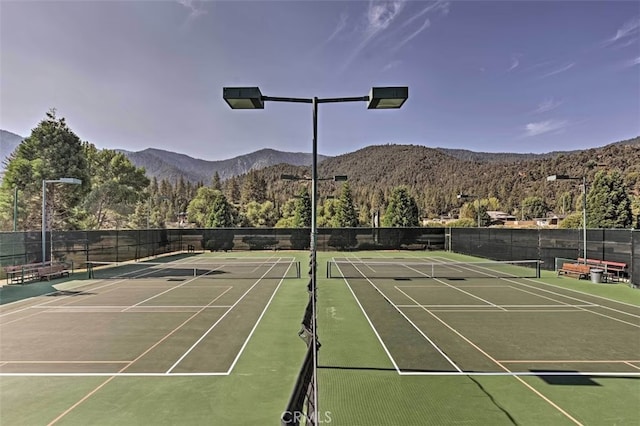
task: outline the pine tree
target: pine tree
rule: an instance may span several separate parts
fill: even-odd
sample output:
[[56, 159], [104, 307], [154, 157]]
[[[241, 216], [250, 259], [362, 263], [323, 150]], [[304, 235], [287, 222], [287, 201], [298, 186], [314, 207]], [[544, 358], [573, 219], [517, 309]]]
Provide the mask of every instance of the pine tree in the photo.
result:
[[311, 226], [311, 212], [312, 208], [310, 196], [305, 186], [300, 192], [296, 201], [295, 210], [292, 226], [298, 228], [307, 228]]
[[608, 173], [600, 170], [596, 175], [587, 195], [587, 228], [623, 228], [630, 227], [633, 221], [633, 217], [631, 209], [631, 201], [629, 197], [620, 172], [616, 171]]
[[215, 171], [214, 175], [213, 175], [211, 187], [216, 190], [222, 190], [222, 186], [220, 177], [218, 171]]
[[352, 194], [349, 186], [347, 182], [345, 182], [342, 187], [341, 195], [337, 207], [335, 220], [337, 227], [356, 227], [358, 224], [358, 219], [354, 205]]
[[409, 193], [406, 187], [398, 187], [393, 190], [389, 200], [387, 208], [383, 217], [382, 224], [385, 227], [414, 227], [419, 225], [419, 214], [417, 205], [415, 200]]
[[233, 218], [232, 209], [225, 196], [219, 191], [215, 191], [211, 207], [211, 212], [206, 223], [208, 227], [233, 227]]
[[14, 188], [19, 188], [19, 228], [26, 230], [41, 228], [42, 180], [55, 180], [65, 177], [81, 179], [82, 185], [49, 184], [46, 188], [48, 194], [46, 207], [50, 216], [49, 226], [60, 229], [79, 227], [77, 212], [74, 208], [79, 206], [83, 198], [91, 189], [91, 178], [84, 145], [78, 137], [67, 125], [64, 118], [57, 118], [54, 108], [46, 113], [46, 117], [32, 131], [30, 136], [23, 141], [9, 158], [0, 191], [0, 216], [6, 220], [13, 215], [13, 202]]

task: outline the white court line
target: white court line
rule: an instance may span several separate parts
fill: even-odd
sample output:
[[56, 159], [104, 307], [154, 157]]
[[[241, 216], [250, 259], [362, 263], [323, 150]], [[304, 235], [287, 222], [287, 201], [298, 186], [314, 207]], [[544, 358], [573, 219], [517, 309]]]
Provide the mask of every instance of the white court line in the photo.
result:
[[260, 283], [264, 276], [265, 276], [275, 267], [275, 263], [248, 289], [247, 289], [233, 305], [206, 331], [205, 331], [199, 339], [181, 356], [179, 358], [165, 373], [170, 373], [203, 339], [229, 314], [240, 301], [242, 301], [247, 294]]
[[[518, 372], [478, 372], [452, 371], [450, 372], [402, 372], [402, 376], [508, 376], [516, 378], [520, 376], [588, 376], [601, 377], [640, 377], [640, 372], [552, 372], [532, 372], [528, 371]], [[228, 376], [227, 372], [198, 372], [196, 373], [0, 373], [0, 377], [79, 377], [83, 378], [98, 377], [190, 377]]]
[[[496, 360], [489, 354], [446, 322], [425, 308], [422, 309], [462, 339], [503, 370], [511, 375], [513, 374], [513, 372]], [[550, 405], [555, 408], [573, 422], [578, 425], [583, 425], [567, 412], [528, 383], [518, 376], [511, 376], [513, 377]], [[416, 300], [407, 295], [408, 298], [413, 300], [417, 304]]]
[[[282, 283], [283, 283], [285, 278], [283, 277], [277, 285], [267, 303], [256, 322], [246, 339], [237, 355], [226, 373], [231, 374], [231, 373], [239, 359], [252, 336], [255, 331], [260, 323], [263, 317], [270, 305]], [[285, 272], [285, 277], [292, 265], [291, 262]]]
[[[624, 363], [636, 369], [639, 369], [640, 371], [640, 366], [638, 366], [632, 363], [633, 362], [625, 361]], [[640, 362], [640, 361], [632, 361], [635, 362]]]
[[[414, 328], [418, 333], [422, 335], [441, 356], [455, 369], [460, 372], [462, 371], [436, 344], [403, 312], [372, 282], [369, 278], [365, 276], [362, 272], [356, 265], [352, 263], [352, 265], [376, 290], [379, 294], [405, 318]], [[398, 374], [402, 374], [401, 370], [398, 369]]]
[[[440, 279], [424, 274], [420, 271], [409, 267], [409, 268], [423, 275], [427, 278], [431, 278], [437, 282], [441, 283], [450, 288], [461, 292], [469, 296], [479, 300], [486, 304], [499, 309], [505, 310], [505, 309], [485, 299], [466, 291], [461, 288], [451, 285]], [[394, 286], [398, 289], [399, 291], [398, 286]], [[400, 290], [402, 293], [407, 294], [405, 293]]]
[[[498, 279], [513, 283], [518, 285], [553, 294], [555, 296], [563, 297], [569, 299], [587, 304], [587, 301], [574, 297], [551, 291], [543, 288], [531, 286], [521, 282], [515, 281], [512, 279], [501, 277], [495, 277]], [[584, 308], [576, 308], [589, 313], [600, 316], [619, 322], [639, 328], [640, 328], [640, 323], [637, 324], [629, 322], [604, 314]], [[630, 316], [640, 318], [640, 315], [637, 315], [607, 307], [608, 306], [597, 305], [602, 308], [610, 310]], [[565, 305], [570, 305], [565, 302], [560, 301], [535, 293], [531, 293], [539, 297], [546, 298]], [[526, 280], [541, 284], [547, 284], [542, 281], [528, 279]], [[515, 286], [514, 288], [522, 291], [526, 291]], [[610, 299], [599, 297], [605, 300], [612, 301]], [[553, 286], [554, 287], [564, 289], [563, 287]], [[579, 292], [584, 295], [589, 295], [585, 293]], [[474, 269], [466, 268], [470, 270]], [[635, 306], [634, 304], [629, 306]], [[490, 276], [488, 273], [485, 274]]]
[[[31, 309], [59, 310], [90, 309], [121, 309], [131, 307], [130, 305], [75, 305], [71, 306], [32, 306]], [[135, 309], [150, 309], [193, 308], [227, 308], [232, 305], [147, 305], [145, 306], [136, 306]], [[228, 287], [220, 287], [229, 289], [233, 287], [230, 286]]]
[[[170, 288], [166, 290], [137, 303], [126, 308], [121, 311], [124, 312], [130, 309], [138, 307], [140, 305], [153, 299], [192, 282], [201, 277], [195, 276], [195, 277], [186, 281], [179, 285]], [[201, 276], [205, 276], [218, 270], [224, 266], [223, 264], [219, 267], [209, 271]]]
[[[440, 304], [436, 305], [429, 305], [425, 304], [423, 305], [397, 305], [398, 307], [403, 308], [421, 307], [434, 308], [443, 308], [447, 307], [456, 308], [485, 308], [485, 310], [490, 309], [496, 309], [492, 306], [484, 305], [444, 305]], [[499, 305], [503, 308], [557, 308], [559, 309], [571, 307], [576, 308], [587, 307], [600, 306], [598, 305]]]

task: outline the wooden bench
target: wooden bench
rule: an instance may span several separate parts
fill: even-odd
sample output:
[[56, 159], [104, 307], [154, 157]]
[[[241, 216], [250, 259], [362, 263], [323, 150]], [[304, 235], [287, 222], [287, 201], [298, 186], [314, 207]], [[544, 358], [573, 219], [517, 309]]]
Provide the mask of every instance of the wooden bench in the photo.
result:
[[41, 261], [40, 263], [34, 263], [18, 265], [11, 265], [4, 268], [6, 275], [8, 284], [15, 284], [17, 283], [22, 284], [27, 281], [35, 280], [39, 278], [38, 269], [44, 266], [49, 266], [51, 262], [45, 262], [44, 265]]
[[583, 279], [588, 279], [590, 275], [591, 266], [586, 264], [572, 263], [563, 263], [562, 267], [557, 270], [558, 275], [565, 275], [574, 276], [580, 279], [585, 278]]
[[[610, 277], [619, 279], [628, 273], [627, 264], [623, 262], [610, 261], [597, 259], [591, 259], [587, 258], [586, 261], [587, 264], [600, 268], [604, 270], [606, 275]], [[583, 258], [578, 258], [578, 262], [583, 262], [586, 260]]]
[[66, 266], [67, 265], [61, 264], [54, 264], [52, 265], [46, 266], [38, 268], [37, 273], [40, 280], [46, 279], [48, 282], [52, 278], [61, 277], [65, 275], [69, 277], [69, 271]]

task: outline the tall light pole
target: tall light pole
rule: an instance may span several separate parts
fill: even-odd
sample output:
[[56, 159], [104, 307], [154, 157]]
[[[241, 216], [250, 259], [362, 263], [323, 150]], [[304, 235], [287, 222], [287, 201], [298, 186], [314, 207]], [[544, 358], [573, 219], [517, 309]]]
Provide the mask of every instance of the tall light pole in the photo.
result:
[[586, 176], [578, 177], [573, 177], [566, 175], [551, 175], [547, 177], [547, 181], [570, 180], [582, 180], [583, 202], [583, 261], [586, 265], [587, 261], [587, 200], [586, 202], [587, 195], [587, 191]]
[[317, 166], [318, 154], [317, 150], [318, 120], [318, 103], [368, 102], [368, 109], [393, 109], [400, 108], [408, 98], [408, 87], [373, 87], [368, 96], [336, 98], [292, 98], [264, 96], [258, 87], [224, 87], [223, 92], [223, 98], [232, 109], [264, 109], [264, 102], [268, 101], [312, 104], [313, 121], [312, 156], [312, 175], [311, 180], [312, 186], [311, 245], [312, 266], [311, 270], [312, 320], [313, 369], [314, 403], [315, 411], [314, 415], [318, 414], [317, 393], [317, 354], [316, 311], [316, 261], [317, 239]]
[[42, 182], [42, 234], [41, 238], [42, 246], [42, 263], [44, 264], [46, 261], [46, 210], [46, 183], [58, 183], [73, 184], [77, 185], [82, 184], [82, 180], [75, 178], [58, 178], [60, 179], [44, 180]]
[[478, 204], [477, 211], [477, 227], [479, 228], [481, 225], [480, 201], [479, 196], [461, 193], [457, 195], [457, 199], [461, 200], [465, 200], [470, 198], [474, 198], [476, 199]]

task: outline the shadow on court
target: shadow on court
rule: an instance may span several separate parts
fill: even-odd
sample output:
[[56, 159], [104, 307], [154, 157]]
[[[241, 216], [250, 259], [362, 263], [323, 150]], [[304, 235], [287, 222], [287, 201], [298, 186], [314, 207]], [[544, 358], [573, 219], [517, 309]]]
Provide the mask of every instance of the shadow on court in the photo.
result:
[[51, 282], [35, 282], [31, 283], [27, 283], [22, 285], [6, 285], [0, 288], [0, 305], [18, 301], [32, 297], [39, 296], [51, 293], [57, 292], [57, 289], [53, 286]]

